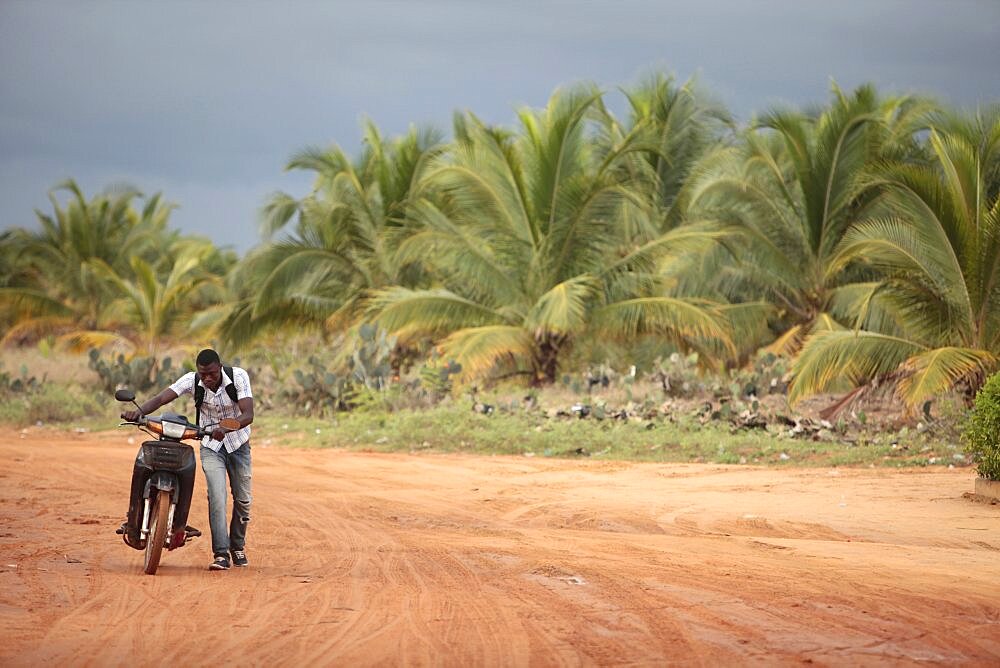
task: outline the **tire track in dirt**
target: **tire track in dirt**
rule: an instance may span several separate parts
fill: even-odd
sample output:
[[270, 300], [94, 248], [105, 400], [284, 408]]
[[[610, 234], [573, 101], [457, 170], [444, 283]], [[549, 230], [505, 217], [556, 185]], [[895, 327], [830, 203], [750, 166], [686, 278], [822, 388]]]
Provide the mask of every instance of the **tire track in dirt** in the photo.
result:
[[[10, 552], [4, 544], [3, 560], [17, 559], [19, 582], [3, 589], [19, 598], [22, 606], [19, 618], [3, 624], [23, 625], [25, 634], [35, 639], [44, 651], [38, 655], [39, 661], [58, 661], [62, 655], [63, 644], [51, 640], [67, 633], [89, 632], [88, 609], [105, 594], [101, 550], [93, 544], [92, 536], [107, 530], [111, 517], [86, 505], [86, 501], [94, 489], [101, 489], [110, 478], [97, 471], [83, 478], [75, 465], [46, 455], [45, 444], [32, 443], [14, 456], [0, 491], [0, 505], [7, 509], [4, 519], [10, 522], [6, 538], [16, 538], [19, 544]], [[40, 525], [64, 528], [48, 536], [39, 530]], [[47, 477], [38, 479], [36, 466], [44, 467]], [[40, 539], [27, 544], [23, 538], [41, 534]], [[16, 548], [32, 545], [36, 548], [28, 554]], [[8, 505], [8, 494], [20, 495]], [[125, 593], [114, 593], [124, 599]]]
[[[251, 568], [208, 573], [209, 536], [166, 555], [157, 577], [141, 575], [141, 553], [128, 549], [113, 532], [124, 507], [135, 444], [124, 445], [122, 435], [30, 435], [28, 445], [0, 429], [0, 620], [9, 636], [0, 648], [0, 665], [219, 662], [239, 656], [250, 663], [272, 665], [496, 664], [519, 665], [683, 665], [816, 662], [831, 664], [934, 662], [985, 665], [1000, 661], [1000, 638], [990, 632], [1000, 623], [1000, 571], [993, 542], [982, 538], [1000, 531], [998, 509], [961, 499], [969, 480], [960, 472], [811, 471], [446, 456], [411, 456], [255, 448], [254, 508], [248, 543]], [[207, 528], [204, 489], [198, 475], [191, 522]], [[191, 654], [163, 652], [180, 639]]]

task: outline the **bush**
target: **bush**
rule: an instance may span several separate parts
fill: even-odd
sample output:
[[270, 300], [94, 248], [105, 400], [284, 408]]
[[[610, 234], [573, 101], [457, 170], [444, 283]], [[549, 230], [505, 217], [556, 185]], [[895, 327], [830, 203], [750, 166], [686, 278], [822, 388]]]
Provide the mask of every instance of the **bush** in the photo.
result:
[[19, 425], [29, 425], [39, 423], [60, 423], [102, 415], [105, 410], [98, 399], [84, 389], [48, 383], [40, 386], [38, 390], [29, 394], [25, 393], [12, 397], [0, 403], [0, 423]]
[[980, 476], [989, 480], [1000, 480], [1000, 372], [993, 374], [979, 391], [964, 434], [966, 442], [966, 450], [978, 464], [977, 471]]

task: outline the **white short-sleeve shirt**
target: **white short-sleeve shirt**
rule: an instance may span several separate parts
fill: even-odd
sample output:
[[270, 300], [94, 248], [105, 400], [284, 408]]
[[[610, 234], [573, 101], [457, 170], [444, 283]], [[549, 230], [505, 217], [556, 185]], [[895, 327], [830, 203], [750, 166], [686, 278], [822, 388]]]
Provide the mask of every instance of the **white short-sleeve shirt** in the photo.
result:
[[[204, 427], [217, 424], [224, 418], [238, 418], [240, 414], [239, 406], [232, 401], [225, 388], [232, 381], [237, 393], [237, 400], [252, 397], [248, 373], [240, 367], [233, 367], [233, 379], [228, 378], [224, 369], [220, 372], [222, 377], [218, 390], [214, 392], [206, 387], [201, 409], [199, 426]], [[209, 436], [205, 436], [201, 444], [217, 453], [224, 444], [227, 453], [232, 453], [249, 440], [251, 431], [249, 425], [239, 430], [227, 433], [222, 442], [216, 441]], [[188, 372], [169, 387], [179, 396], [194, 393], [196, 372]]]

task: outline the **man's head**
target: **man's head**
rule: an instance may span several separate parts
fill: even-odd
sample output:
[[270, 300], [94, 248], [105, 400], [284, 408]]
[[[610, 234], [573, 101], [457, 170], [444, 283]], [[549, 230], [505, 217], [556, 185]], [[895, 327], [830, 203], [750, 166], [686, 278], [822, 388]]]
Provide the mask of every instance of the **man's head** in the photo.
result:
[[196, 365], [198, 374], [204, 386], [216, 392], [221, 383], [222, 373], [221, 359], [216, 351], [212, 349], [204, 349], [198, 355], [196, 359]]

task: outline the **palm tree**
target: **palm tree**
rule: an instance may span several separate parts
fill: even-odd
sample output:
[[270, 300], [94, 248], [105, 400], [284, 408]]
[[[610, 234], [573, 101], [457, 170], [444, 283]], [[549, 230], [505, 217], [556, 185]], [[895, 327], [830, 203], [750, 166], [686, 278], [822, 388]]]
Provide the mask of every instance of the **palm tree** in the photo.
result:
[[31, 273], [24, 263], [19, 246], [18, 232], [14, 230], [8, 230], [0, 233], [0, 331], [5, 332], [21, 318], [17, 305], [8, 292], [4, 298], [5, 289], [9, 288], [28, 287], [31, 282]]
[[656, 330], [684, 342], [705, 338], [726, 339], [721, 317], [701, 303], [642, 294], [653, 279], [648, 269], [668, 243], [658, 240], [636, 244], [624, 241], [631, 229], [624, 219], [629, 206], [644, 206], [639, 192], [630, 188], [619, 161], [642, 148], [628, 137], [602, 152], [596, 151], [587, 130], [588, 116], [599, 112], [600, 93], [590, 86], [556, 92], [542, 111], [521, 110], [519, 134], [487, 126], [472, 115], [456, 116], [453, 149], [429, 168], [408, 214], [417, 227], [400, 248], [399, 259], [402, 264], [420, 259], [430, 265], [440, 286], [429, 289], [388, 288], [377, 292], [370, 309], [382, 325], [404, 339], [421, 336], [442, 337], [444, 353], [462, 363], [465, 375], [525, 374], [536, 384], [554, 380], [562, 354], [592, 326], [623, 335]]
[[[17, 321], [3, 337], [6, 342], [53, 332], [74, 333], [90, 332], [92, 339], [114, 340], [119, 337], [112, 331], [118, 322], [113, 306], [116, 295], [106, 279], [105, 266], [119, 272], [127, 269], [129, 256], [155, 257], [163, 245], [176, 237], [165, 230], [172, 206], [162, 201], [159, 194], [148, 199], [140, 212], [132, 206], [141, 193], [129, 187], [111, 190], [88, 201], [73, 180], [58, 185], [50, 196], [55, 216], [35, 211], [42, 229], [38, 233], [15, 228], [5, 240], [5, 252], [17, 256], [18, 280], [0, 288], [0, 302], [17, 314]], [[62, 206], [54, 195], [61, 190], [69, 191], [70, 198], [67, 206]]]
[[598, 152], [605, 155], [615, 153], [616, 147], [628, 142], [638, 149], [616, 160], [616, 167], [625, 172], [629, 182], [648, 188], [648, 206], [643, 208], [650, 213], [647, 234], [656, 236], [677, 226], [683, 221], [686, 203], [685, 186], [692, 170], [703, 156], [724, 141], [728, 141], [736, 125], [728, 111], [701, 89], [693, 79], [677, 86], [673, 78], [662, 73], [656, 73], [637, 85], [623, 90], [629, 106], [629, 117], [624, 125], [601, 105], [599, 133], [596, 138]]
[[1000, 170], [1000, 106], [971, 117], [945, 116], [936, 123], [928, 142], [933, 161], [929, 164], [890, 163], [875, 172], [866, 185], [880, 195], [868, 218], [845, 234], [832, 263], [835, 268], [863, 262], [885, 275], [868, 293], [863, 305], [886, 314], [865, 330], [830, 332], [814, 336], [807, 343], [796, 366], [790, 396], [793, 400], [845, 381], [860, 387], [889, 380], [910, 409], [954, 387], [964, 387], [971, 397], [988, 373], [1000, 365], [1000, 194], [996, 177]]
[[729, 240], [739, 231], [729, 222], [693, 206], [695, 177], [720, 156], [732, 159], [727, 152], [736, 139], [734, 118], [691, 79], [678, 87], [672, 78], [658, 73], [637, 86], [623, 91], [629, 103], [629, 122], [622, 127], [610, 113], [601, 115], [603, 133], [599, 138], [599, 150], [629, 140], [639, 149], [617, 161], [635, 188], [642, 191], [641, 206], [632, 205], [623, 219], [634, 230], [624, 237], [633, 247], [619, 250], [637, 271], [632, 252], [644, 246], [657, 249], [657, 261], [644, 267], [648, 280], [642, 291], [647, 298], [668, 296], [698, 300], [728, 320], [730, 330], [741, 334], [730, 343], [707, 351], [704, 360], [738, 364], [767, 339], [767, 316], [774, 310], [754, 295], [720, 289], [718, 275], [731, 265], [734, 254]]
[[[124, 275], [117, 272], [109, 265], [102, 263], [99, 270], [118, 295], [117, 310], [135, 333], [130, 342], [144, 348], [148, 356], [156, 362], [160, 346], [166, 339], [195, 328], [193, 319], [201, 308], [220, 302], [225, 298], [222, 275], [212, 271], [213, 259], [220, 253], [209, 241], [201, 239], [184, 239], [176, 241], [167, 251], [159, 263], [165, 266], [158, 271], [154, 265], [136, 254], [130, 257], [130, 271]], [[85, 335], [75, 335], [77, 347], [88, 348], [99, 342]]]
[[875, 161], [915, 153], [914, 133], [924, 127], [928, 103], [913, 97], [880, 98], [871, 86], [861, 86], [849, 96], [834, 84], [832, 104], [817, 114], [775, 109], [756, 121], [741, 145], [722, 147], [701, 162], [689, 185], [688, 217], [714, 220], [737, 231], [737, 262], [721, 253], [705, 260], [701, 273], [691, 271], [690, 264], [679, 268], [689, 276], [715, 276], [715, 287], [735, 302], [762, 297], [773, 305], [779, 337], [770, 348], [778, 353], [795, 354], [810, 331], [838, 330], [853, 323], [853, 316], [877, 275], [856, 265], [834, 262], [842, 237], [861, 218], [873, 194], [858, 177]]
[[340, 148], [303, 150], [292, 158], [287, 169], [306, 169], [317, 173], [313, 192], [300, 201], [282, 192], [275, 195], [264, 209], [264, 232], [272, 238], [295, 218], [295, 227], [287, 237], [273, 240], [252, 252], [233, 276], [233, 284], [239, 287], [244, 299], [233, 309], [222, 328], [226, 339], [241, 346], [266, 331], [292, 327], [337, 330], [354, 323], [364, 299], [373, 290], [392, 285], [416, 285], [423, 279], [419, 262], [396, 264], [393, 253], [407, 233], [404, 223], [405, 209], [411, 190], [429, 158], [441, 150], [441, 139], [435, 131], [411, 129], [405, 136], [391, 141], [384, 140], [373, 122], [366, 123], [363, 154], [353, 163]]

